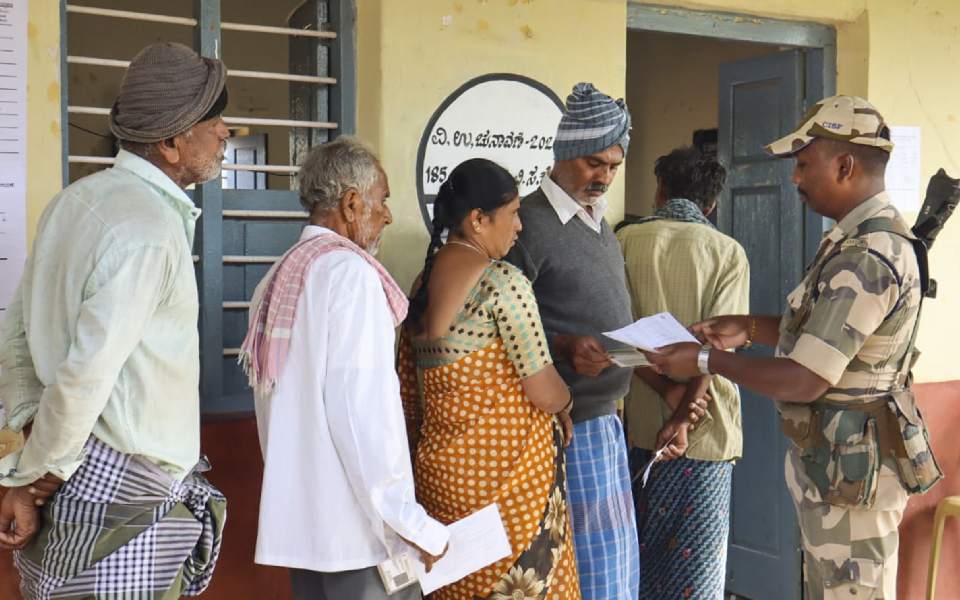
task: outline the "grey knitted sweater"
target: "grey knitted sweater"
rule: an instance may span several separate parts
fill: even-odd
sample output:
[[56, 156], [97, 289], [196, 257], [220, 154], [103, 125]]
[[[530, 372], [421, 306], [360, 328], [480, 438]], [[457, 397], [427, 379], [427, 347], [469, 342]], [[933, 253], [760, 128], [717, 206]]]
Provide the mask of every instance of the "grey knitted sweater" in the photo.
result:
[[[517, 243], [505, 259], [522, 269], [532, 283], [546, 335], [551, 344], [556, 334], [593, 335], [608, 349], [621, 348], [620, 344], [603, 336], [601, 332], [614, 330], [632, 322], [631, 302], [625, 279], [624, 260], [617, 240], [609, 224], [604, 219], [599, 235], [576, 216], [564, 225], [542, 191], [538, 190], [521, 200], [520, 215], [523, 227]], [[616, 401], [627, 394], [631, 378], [631, 369], [610, 367], [594, 378], [577, 375], [569, 361], [557, 361], [554, 355], [556, 368], [570, 387], [574, 400], [571, 416], [575, 423], [616, 412]]]

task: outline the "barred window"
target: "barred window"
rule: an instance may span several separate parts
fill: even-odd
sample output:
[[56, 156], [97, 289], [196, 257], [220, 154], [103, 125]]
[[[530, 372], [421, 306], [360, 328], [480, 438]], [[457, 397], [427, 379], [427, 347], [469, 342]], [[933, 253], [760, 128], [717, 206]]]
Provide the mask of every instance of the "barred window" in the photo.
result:
[[222, 177], [187, 191], [203, 210], [198, 226], [194, 252], [200, 300], [201, 401], [205, 414], [252, 411], [252, 395], [235, 360], [246, 329], [249, 301], [255, 287], [272, 263], [296, 240], [306, 218], [296, 196], [294, 174], [309, 148], [355, 129], [354, 0], [273, 0], [269, 2], [226, 0], [61, 0], [63, 53], [61, 98], [63, 115], [64, 185], [112, 164], [118, 146], [106, 123], [128, 61], [146, 45], [159, 41], [179, 42], [195, 48], [203, 55], [223, 59], [228, 68], [229, 104], [223, 116], [231, 132]]

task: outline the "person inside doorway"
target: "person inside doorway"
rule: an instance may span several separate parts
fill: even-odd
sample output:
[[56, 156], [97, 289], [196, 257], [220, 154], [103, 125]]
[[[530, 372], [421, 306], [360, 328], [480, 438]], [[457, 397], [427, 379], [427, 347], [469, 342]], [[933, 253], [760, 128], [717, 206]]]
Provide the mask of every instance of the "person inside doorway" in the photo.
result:
[[[743, 453], [738, 388], [722, 376], [699, 375], [686, 382], [675, 382], [646, 368], [638, 368], [625, 404], [626, 426], [634, 485], [641, 564], [640, 599], [685, 598], [709, 600], [723, 596], [733, 462]], [[654, 215], [617, 228], [617, 237], [624, 251], [627, 280], [636, 319], [668, 311], [686, 326], [717, 315], [747, 313], [749, 302], [749, 266], [745, 251], [736, 240], [718, 231], [707, 217], [714, 211], [727, 174], [723, 166], [715, 159], [686, 146], [658, 158], [654, 168], [657, 184]], [[688, 406], [696, 397], [711, 396], [707, 414], [689, 433]], [[639, 474], [657, 450], [665, 447], [664, 461], [655, 463], [645, 487]]]

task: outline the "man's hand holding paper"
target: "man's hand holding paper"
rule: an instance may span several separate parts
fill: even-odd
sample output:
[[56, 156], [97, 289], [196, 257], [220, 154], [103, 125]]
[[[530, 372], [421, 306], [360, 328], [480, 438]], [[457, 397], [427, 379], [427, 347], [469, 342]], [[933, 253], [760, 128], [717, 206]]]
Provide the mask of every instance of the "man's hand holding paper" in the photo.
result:
[[749, 335], [751, 317], [747, 315], [732, 315], [728, 316], [716, 317], [702, 321], [691, 326], [691, 332], [702, 341], [709, 344], [715, 348], [722, 350], [741, 347], [750, 342]]
[[681, 342], [661, 347], [653, 351], [642, 350], [651, 364], [651, 368], [656, 372], [676, 380], [686, 380], [701, 375], [697, 362], [698, 355], [702, 346], [698, 343]]
[[450, 533], [450, 542], [444, 555], [434, 563], [429, 571], [417, 557], [413, 557], [414, 565], [423, 593], [428, 594], [441, 587], [450, 584], [511, 554], [511, 548], [497, 504], [491, 504], [448, 526]]
[[612, 364], [611, 360], [601, 343], [594, 337], [587, 335], [582, 336], [557, 334], [554, 338], [553, 344], [560, 357], [569, 361], [578, 374], [590, 377], [595, 377]]

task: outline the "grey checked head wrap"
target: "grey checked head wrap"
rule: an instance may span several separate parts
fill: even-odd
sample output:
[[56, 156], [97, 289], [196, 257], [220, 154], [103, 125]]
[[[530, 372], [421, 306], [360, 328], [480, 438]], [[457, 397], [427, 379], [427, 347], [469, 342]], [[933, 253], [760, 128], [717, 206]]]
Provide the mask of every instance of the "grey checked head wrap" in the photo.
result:
[[110, 112], [110, 129], [118, 139], [144, 143], [158, 142], [180, 134], [205, 118], [212, 118], [211, 110], [225, 102], [226, 67], [221, 60], [200, 57], [194, 50], [182, 44], [163, 42], [148, 46], [135, 56], [124, 75], [117, 98]]
[[581, 82], [574, 87], [566, 102], [566, 107], [560, 122], [553, 147], [555, 160], [568, 160], [597, 153], [617, 144], [621, 145], [625, 157], [628, 149], [631, 121], [630, 115], [623, 99], [614, 100], [596, 89], [593, 84]]

